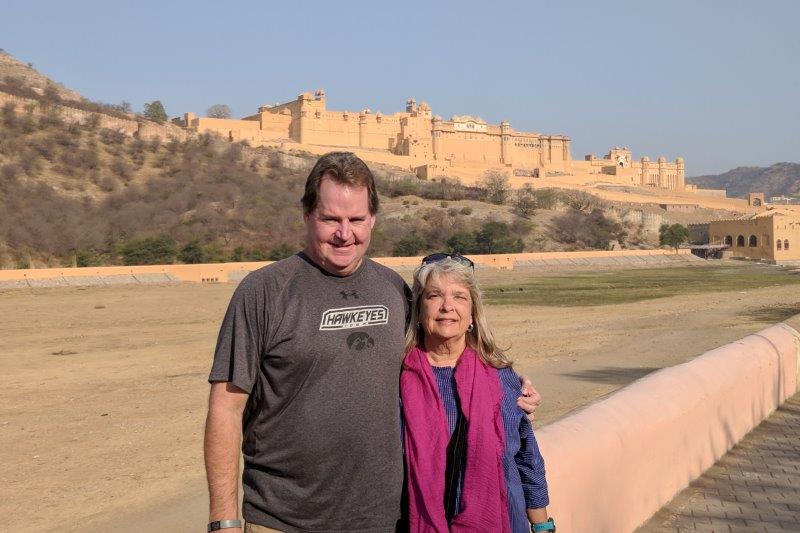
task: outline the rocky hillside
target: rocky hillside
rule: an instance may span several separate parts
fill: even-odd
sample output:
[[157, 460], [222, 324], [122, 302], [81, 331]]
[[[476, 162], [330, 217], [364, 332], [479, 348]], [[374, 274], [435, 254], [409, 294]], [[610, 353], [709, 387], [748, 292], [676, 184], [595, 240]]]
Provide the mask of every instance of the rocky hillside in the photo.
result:
[[687, 182], [697, 184], [700, 188], [727, 189], [728, 196], [744, 198], [750, 192], [764, 192], [767, 198], [775, 196], [800, 196], [800, 163], [781, 162], [768, 167], [739, 167], [718, 175], [706, 175], [687, 178]]
[[4, 51], [0, 50], [0, 81], [25, 87], [35, 92], [40, 95], [44, 94], [46, 90], [52, 90], [59, 98], [69, 101], [80, 101], [85, 99], [80, 94], [63, 86], [37, 71], [32, 64], [25, 64]]
[[[206, 135], [192, 136], [183, 131], [180, 140], [117, 107], [90, 102], [3, 53], [4, 77], [0, 71], [0, 95], [15, 95], [0, 101], [0, 268], [116, 264], [184, 263], [278, 259], [303, 247], [304, 231], [299, 201], [305, 178], [316, 158], [311, 154], [250, 147]], [[656, 205], [629, 205], [604, 201], [582, 192], [547, 189], [511, 191], [504, 179], [487, 181], [483, 187], [465, 187], [456, 180], [424, 181], [394, 166], [373, 165], [382, 204], [370, 251], [371, 255], [421, 255], [432, 251], [453, 250], [465, 253], [496, 253], [604, 248], [614, 239], [629, 247], [652, 247], [659, 223], [696, 222], [698, 217], [716, 218], [716, 213], [666, 214]], [[119, 127], [133, 124], [150, 129]]]
[[[0, 269], [66, 265], [139, 264], [174, 262], [208, 262], [277, 259], [294, 252], [302, 246], [304, 234], [299, 200], [307, 172], [316, 160], [314, 155], [253, 148], [204, 135], [182, 141], [143, 140], [97, 126], [97, 121], [67, 123], [56, 112], [39, 114], [17, 109], [9, 102], [0, 109], [0, 236]], [[506, 189], [494, 203], [485, 201], [490, 192], [452, 182], [427, 182], [395, 168], [374, 166], [382, 205], [371, 248], [372, 255], [416, 255], [453, 248], [465, 253], [495, 253], [524, 251], [605, 248], [613, 238], [631, 246], [652, 246], [652, 232], [662, 218], [636, 208], [615, 206], [576, 192], [548, 190], [513, 192]]]

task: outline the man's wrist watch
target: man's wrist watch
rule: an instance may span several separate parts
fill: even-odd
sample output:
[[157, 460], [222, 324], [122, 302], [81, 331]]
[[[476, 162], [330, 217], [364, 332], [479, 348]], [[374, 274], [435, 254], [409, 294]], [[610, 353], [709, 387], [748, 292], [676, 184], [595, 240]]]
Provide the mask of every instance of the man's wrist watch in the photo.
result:
[[545, 522], [531, 523], [531, 531], [535, 533], [538, 532], [556, 532], [556, 526], [553, 518], [551, 517]]
[[209, 523], [207, 531], [211, 532], [229, 528], [241, 528], [242, 524], [241, 520], [235, 519], [237, 520], [224, 520], [214, 521]]

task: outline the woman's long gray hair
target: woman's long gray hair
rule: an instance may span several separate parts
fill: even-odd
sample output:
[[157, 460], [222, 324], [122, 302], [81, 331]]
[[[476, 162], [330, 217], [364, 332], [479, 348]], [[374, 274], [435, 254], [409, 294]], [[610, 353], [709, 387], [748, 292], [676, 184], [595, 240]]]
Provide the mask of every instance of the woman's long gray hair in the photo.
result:
[[509, 367], [512, 363], [508, 358], [503, 349], [499, 348], [490, 329], [483, 306], [481, 294], [472, 268], [447, 257], [446, 259], [422, 265], [415, 270], [412, 291], [413, 298], [412, 302], [410, 324], [406, 334], [406, 340], [405, 349], [407, 353], [416, 346], [424, 347], [424, 331], [419, 322], [421, 302], [424, 290], [429, 280], [437, 280], [442, 277], [446, 277], [461, 284], [469, 290], [472, 302], [473, 331], [466, 333], [467, 344], [476, 351], [483, 361], [495, 368]]

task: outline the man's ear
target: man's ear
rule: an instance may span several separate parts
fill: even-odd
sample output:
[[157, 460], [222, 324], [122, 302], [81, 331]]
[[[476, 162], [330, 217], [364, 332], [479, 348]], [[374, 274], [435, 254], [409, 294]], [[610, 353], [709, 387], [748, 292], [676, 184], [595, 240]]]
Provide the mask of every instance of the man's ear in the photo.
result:
[[373, 229], [375, 224], [377, 220], [377, 214], [373, 215], [371, 215], [370, 227], [370, 231]]

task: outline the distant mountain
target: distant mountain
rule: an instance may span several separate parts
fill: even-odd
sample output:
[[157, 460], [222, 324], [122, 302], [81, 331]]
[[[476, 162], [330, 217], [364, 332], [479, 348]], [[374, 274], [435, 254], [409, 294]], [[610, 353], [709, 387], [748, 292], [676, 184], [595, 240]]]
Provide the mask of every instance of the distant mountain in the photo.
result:
[[687, 182], [696, 184], [699, 188], [726, 189], [729, 197], [746, 197], [749, 192], [764, 192], [767, 198], [774, 196], [800, 196], [800, 163], [781, 162], [768, 167], [739, 167], [718, 175], [705, 175], [685, 178]]

